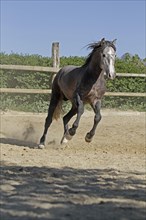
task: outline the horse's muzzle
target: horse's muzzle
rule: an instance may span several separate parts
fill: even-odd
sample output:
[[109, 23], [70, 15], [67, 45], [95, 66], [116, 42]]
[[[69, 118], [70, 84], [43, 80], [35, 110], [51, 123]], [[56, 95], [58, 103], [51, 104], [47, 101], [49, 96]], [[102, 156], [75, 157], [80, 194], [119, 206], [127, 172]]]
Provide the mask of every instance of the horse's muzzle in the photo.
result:
[[116, 73], [115, 73], [110, 74], [109, 72], [108, 78], [112, 80], [115, 79], [116, 75]]

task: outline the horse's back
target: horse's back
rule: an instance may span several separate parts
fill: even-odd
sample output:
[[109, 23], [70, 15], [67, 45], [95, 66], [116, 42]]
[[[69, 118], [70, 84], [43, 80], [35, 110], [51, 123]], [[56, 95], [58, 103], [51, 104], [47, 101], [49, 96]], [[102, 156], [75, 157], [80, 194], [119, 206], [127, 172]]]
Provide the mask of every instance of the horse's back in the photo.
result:
[[74, 65], [69, 65], [62, 67], [60, 70], [61, 73], [66, 75], [67, 74], [71, 73], [77, 70], [79, 67]]

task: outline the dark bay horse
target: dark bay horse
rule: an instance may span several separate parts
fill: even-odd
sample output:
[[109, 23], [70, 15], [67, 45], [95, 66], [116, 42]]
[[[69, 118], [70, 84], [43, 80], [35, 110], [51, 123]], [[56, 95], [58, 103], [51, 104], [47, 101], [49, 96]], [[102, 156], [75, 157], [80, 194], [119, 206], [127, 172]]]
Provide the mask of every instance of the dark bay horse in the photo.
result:
[[[113, 79], [115, 78], [115, 68], [114, 66], [116, 54], [116, 49], [115, 44], [116, 40], [108, 41], [103, 38], [101, 41], [88, 45], [88, 48], [92, 49], [85, 62], [81, 67], [73, 66], [66, 66], [60, 69], [53, 81], [51, 98], [47, 116], [44, 128], [44, 132], [40, 140], [39, 148], [44, 148], [46, 136], [48, 129], [52, 122], [53, 118], [57, 119], [61, 110], [62, 102], [64, 100], [70, 100], [72, 106], [69, 112], [63, 117], [64, 131], [63, 137], [60, 143], [65, 143], [72, 138], [75, 134], [78, 127], [81, 116], [84, 111], [84, 104], [89, 103], [93, 109], [95, 114], [93, 127], [86, 135], [85, 140], [90, 143], [95, 133], [96, 128], [98, 124], [101, 119], [100, 108], [101, 110], [101, 100], [106, 90], [104, 75], [108, 78]], [[74, 115], [77, 115], [75, 120], [70, 129], [67, 124]]]

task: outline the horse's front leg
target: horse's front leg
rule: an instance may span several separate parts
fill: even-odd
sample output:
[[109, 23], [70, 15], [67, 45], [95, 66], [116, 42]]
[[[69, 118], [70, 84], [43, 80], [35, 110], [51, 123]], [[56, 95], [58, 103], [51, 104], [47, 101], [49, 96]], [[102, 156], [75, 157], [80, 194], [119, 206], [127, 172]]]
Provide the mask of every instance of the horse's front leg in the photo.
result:
[[84, 106], [83, 102], [80, 97], [78, 93], [77, 93], [75, 97], [75, 104], [77, 108], [77, 117], [72, 126], [69, 130], [69, 134], [72, 136], [75, 135], [76, 131], [78, 127], [81, 116], [84, 112]]
[[87, 142], [91, 142], [93, 137], [95, 134], [96, 128], [101, 119], [100, 108], [101, 110], [101, 101], [97, 101], [95, 105], [93, 105], [95, 104], [91, 105], [95, 113], [94, 122], [92, 129], [91, 128], [90, 132], [87, 133], [85, 137], [85, 141]]

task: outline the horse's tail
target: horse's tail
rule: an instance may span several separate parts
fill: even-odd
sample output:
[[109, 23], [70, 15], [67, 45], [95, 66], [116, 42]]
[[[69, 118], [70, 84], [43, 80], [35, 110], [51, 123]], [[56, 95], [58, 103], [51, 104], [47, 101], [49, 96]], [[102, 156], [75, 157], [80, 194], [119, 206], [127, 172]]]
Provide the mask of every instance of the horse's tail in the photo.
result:
[[62, 104], [62, 97], [59, 98], [59, 99], [56, 107], [53, 114], [53, 119], [58, 120], [59, 119], [61, 114], [63, 113]]
[[58, 78], [60, 75], [60, 70], [55, 76], [53, 79], [52, 88], [52, 96], [51, 100], [55, 108], [53, 114], [53, 119], [57, 120], [58, 119], [60, 118], [61, 113], [63, 113], [62, 107], [63, 97], [62, 93], [58, 84]]

